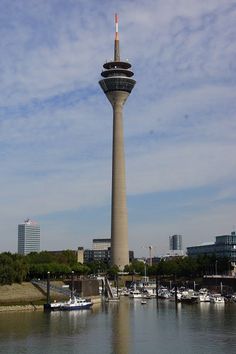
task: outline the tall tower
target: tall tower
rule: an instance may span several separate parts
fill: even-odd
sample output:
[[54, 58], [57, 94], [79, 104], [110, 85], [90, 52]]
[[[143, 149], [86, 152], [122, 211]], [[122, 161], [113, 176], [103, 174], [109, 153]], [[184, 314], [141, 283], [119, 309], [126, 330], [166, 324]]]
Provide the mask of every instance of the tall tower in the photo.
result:
[[131, 66], [127, 61], [124, 62], [120, 60], [119, 38], [118, 29], [118, 16], [115, 14], [115, 30], [114, 53], [114, 61], [106, 62], [103, 66], [104, 70], [101, 74], [103, 78], [99, 82], [100, 85], [111, 104], [113, 109], [113, 142], [112, 165], [112, 199], [111, 222], [111, 261], [112, 265], [116, 265], [121, 269], [123, 269], [125, 265], [129, 264], [128, 235], [128, 221], [126, 201], [126, 189], [125, 166], [124, 141], [123, 132], [123, 107], [125, 102], [132, 90], [136, 82], [135, 80], [131, 79], [134, 73], [130, 70]]

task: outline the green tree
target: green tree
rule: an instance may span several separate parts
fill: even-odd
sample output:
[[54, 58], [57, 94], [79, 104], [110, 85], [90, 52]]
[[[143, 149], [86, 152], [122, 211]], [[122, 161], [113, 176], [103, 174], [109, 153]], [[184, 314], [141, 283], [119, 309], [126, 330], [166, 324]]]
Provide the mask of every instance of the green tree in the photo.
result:
[[114, 265], [110, 267], [107, 272], [108, 275], [113, 278], [118, 275], [119, 271], [119, 267], [116, 265]]

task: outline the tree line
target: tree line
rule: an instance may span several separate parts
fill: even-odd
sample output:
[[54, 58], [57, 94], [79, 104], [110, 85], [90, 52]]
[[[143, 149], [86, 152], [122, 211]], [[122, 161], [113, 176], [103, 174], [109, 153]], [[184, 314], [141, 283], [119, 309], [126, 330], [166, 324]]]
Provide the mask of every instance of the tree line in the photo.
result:
[[77, 260], [75, 252], [68, 250], [64, 251], [56, 254], [50, 252], [44, 251], [37, 253], [31, 253], [25, 256], [17, 254], [12, 254], [9, 252], [5, 252], [0, 254], [0, 284], [11, 284], [15, 282], [20, 283], [23, 281], [28, 281], [37, 278], [43, 279], [46, 278], [48, 272], [50, 272], [51, 276], [55, 278], [66, 276], [72, 272], [72, 269], [77, 275], [86, 274], [90, 273], [90, 268], [77, 262]]
[[[118, 274], [119, 270], [117, 266], [110, 266], [107, 264], [99, 261], [86, 264], [77, 263], [76, 253], [70, 250], [66, 250], [59, 253], [53, 253], [45, 251], [37, 253], [31, 253], [25, 256], [17, 254], [13, 254], [6, 252], [0, 254], [0, 284], [11, 284], [15, 282], [21, 283], [23, 281], [28, 281], [36, 278], [45, 279], [50, 271], [50, 277], [57, 279], [63, 277], [67, 277], [73, 270], [76, 275], [102, 274], [107, 274], [111, 276]], [[163, 259], [156, 264], [151, 266], [144, 262], [135, 260], [131, 264], [126, 266], [124, 271], [130, 274], [134, 274], [152, 276], [158, 275], [163, 276], [171, 276], [182, 277], [190, 279], [201, 277], [206, 274], [228, 274], [232, 268], [228, 258], [218, 258], [214, 255], [210, 256], [186, 257], [176, 257], [168, 259]]]
[[169, 276], [173, 275], [179, 277], [192, 278], [201, 277], [204, 275], [229, 274], [232, 268], [229, 259], [226, 257], [218, 257], [218, 258], [214, 255], [200, 255], [196, 257], [172, 257], [165, 259], [161, 259], [157, 264], [150, 266], [143, 262], [134, 261], [132, 264], [125, 267], [125, 270], [132, 274], [138, 273], [144, 275], [145, 273], [149, 276], [156, 275], [165, 276]]

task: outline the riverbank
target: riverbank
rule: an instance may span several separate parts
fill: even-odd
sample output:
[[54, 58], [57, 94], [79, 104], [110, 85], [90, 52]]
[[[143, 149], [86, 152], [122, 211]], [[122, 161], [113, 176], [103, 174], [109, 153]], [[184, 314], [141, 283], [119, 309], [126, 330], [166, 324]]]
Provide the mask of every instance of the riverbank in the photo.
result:
[[[43, 303], [39, 305], [39, 304], [29, 303], [31, 304], [13, 305], [15, 304], [7, 305], [0, 305], [0, 313], [5, 312], [15, 312], [34, 311], [43, 311], [44, 309]], [[91, 299], [94, 305], [100, 304], [102, 300], [101, 301], [101, 296], [93, 296], [95, 297], [91, 297]]]
[[32, 302], [42, 301], [45, 300], [45, 294], [29, 282], [24, 282], [20, 284], [4, 285], [0, 286], [0, 306], [10, 305], [22, 303], [23, 304], [29, 304]]
[[29, 304], [25, 305], [6, 305], [0, 306], [0, 313], [3, 312], [15, 312], [32, 311], [43, 311], [43, 305], [40, 305]]
[[[9, 312], [32, 311], [43, 311], [43, 305], [46, 301], [46, 294], [40, 289], [29, 282], [24, 282], [20, 284], [4, 285], [0, 286], [0, 312]], [[68, 300], [68, 296], [67, 296], [51, 291], [51, 300], [54, 301], [54, 300], [59, 301]], [[101, 302], [101, 296], [91, 296], [93, 303], [96, 304]], [[62, 286], [62, 282], [53, 282], [53, 285]]]

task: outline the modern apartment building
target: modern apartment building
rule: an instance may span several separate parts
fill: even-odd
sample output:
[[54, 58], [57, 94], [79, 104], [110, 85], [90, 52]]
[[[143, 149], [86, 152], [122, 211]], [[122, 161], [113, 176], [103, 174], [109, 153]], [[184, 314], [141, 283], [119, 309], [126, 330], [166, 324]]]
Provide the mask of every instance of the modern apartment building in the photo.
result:
[[28, 253], [35, 252], [39, 252], [40, 250], [40, 225], [37, 223], [29, 219], [28, 219], [24, 221], [24, 223], [18, 225], [18, 253], [23, 255], [27, 255]]

